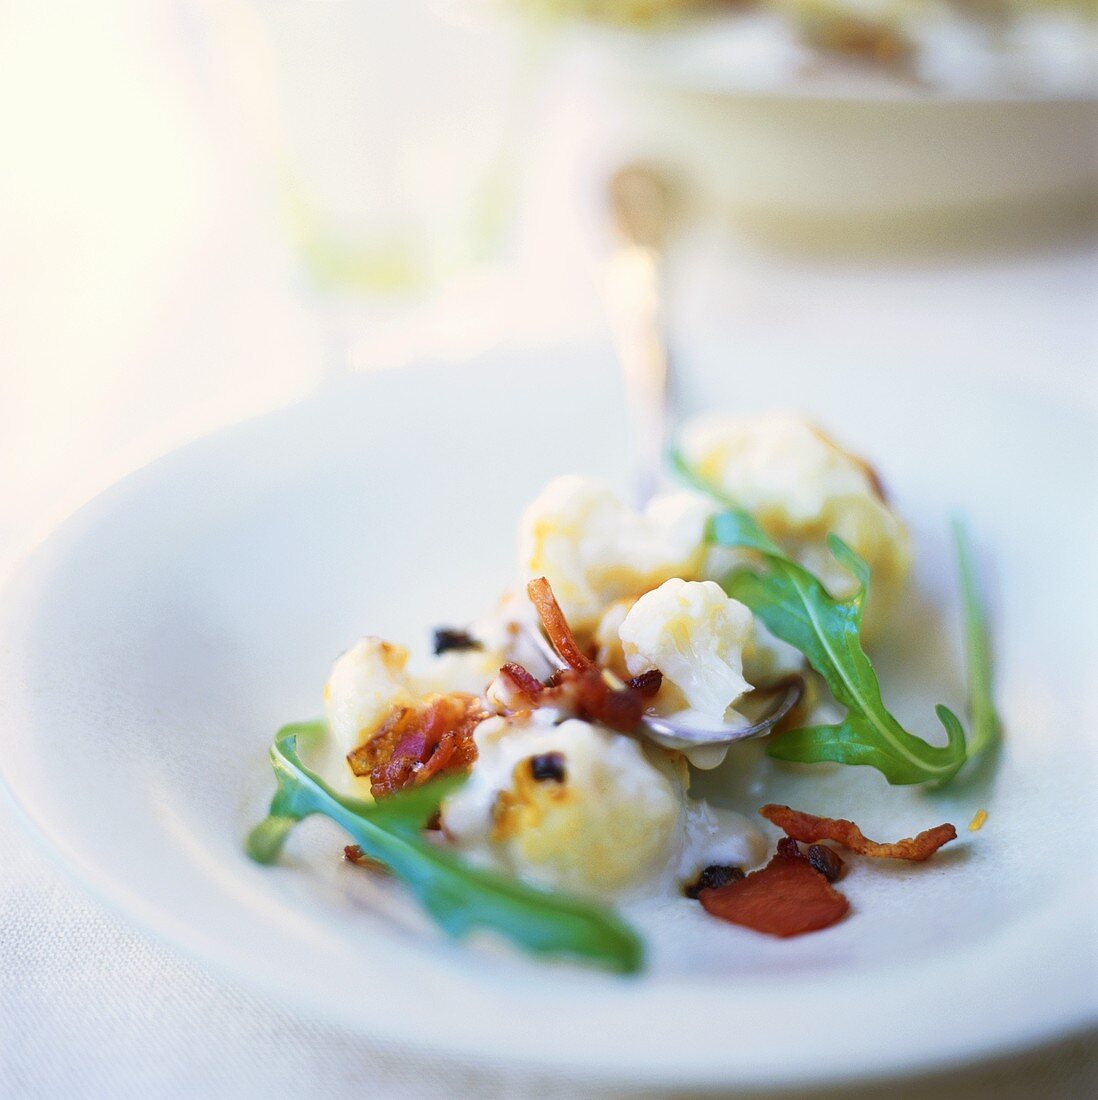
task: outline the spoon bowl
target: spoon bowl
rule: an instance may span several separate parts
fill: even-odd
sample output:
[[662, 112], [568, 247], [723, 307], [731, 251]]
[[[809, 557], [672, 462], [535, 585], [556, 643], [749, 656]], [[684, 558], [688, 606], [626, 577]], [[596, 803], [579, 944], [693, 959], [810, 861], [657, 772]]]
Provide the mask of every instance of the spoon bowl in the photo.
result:
[[[638, 729], [646, 738], [663, 747], [676, 749], [697, 748], [722, 748], [744, 741], [768, 735], [782, 719], [792, 711], [804, 694], [805, 682], [801, 675], [793, 673], [772, 684], [756, 688], [752, 695], [757, 698], [772, 695], [778, 700], [763, 716], [748, 724], [724, 724], [709, 728], [673, 721], [661, 716], [646, 714], [641, 717]], [[524, 630], [524, 635], [536, 651], [555, 670], [565, 670], [570, 667], [557, 653], [548, 638], [539, 629], [528, 625]]]

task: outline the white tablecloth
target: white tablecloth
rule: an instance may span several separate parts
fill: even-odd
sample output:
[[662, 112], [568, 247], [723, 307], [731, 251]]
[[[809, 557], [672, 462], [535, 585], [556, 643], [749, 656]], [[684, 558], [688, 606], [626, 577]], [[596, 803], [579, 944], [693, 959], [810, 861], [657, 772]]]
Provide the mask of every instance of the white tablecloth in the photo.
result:
[[[127, 470], [197, 433], [301, 396], [345, 357], [330, 345], [333, 315], [299, 292], [296, 268], [277, 238], [247, 132], [220, 108], [225, 78], [207, 78], [205, 103], [193, 93], [188, 21], [220, 7], [208, 3], [143, 5], [116, 0], [91, 17], [33, 2], [5, 7], [0, 35], [0, 134], [6, 135], [0, 183], [0, 558], [6, 564], [74, 505]], [[596, 1095], [582, 1083], [533, 1079], [523, 1071], [468, 1066], [331, 1027], [251, 992], [139, 932], [76, 889], [32, 838], [6, 798], [0, 797], [0, 1097], [392, 1097]], [[1096, 250], [1078, 241], [973, 258], [862, 263], [782, 258], [698, 236], [684, 251], [675, 314], [685, 362], [692, 341], [725, 337], [737, 354], [793, 331], [806, 347], [841, 348], [862, 356], [949, 357], [964, 370], [1034, 373], [1094, 400]], [[602, 337], [586, 225], [560, 219], [568, 200], [546, 170], [523, 243], [506, 268], [456, 284], [432, 303], [369, 311], [371, 340], [350, 355], [359, 368], [388, 367], [420, 354], [462, 356], [498, 342]], [[1015, 1061], [847, 1096], [1084, 1097], [1098, 1091], [1098, 1066], [1091, 1046], [1078, 1042]]]

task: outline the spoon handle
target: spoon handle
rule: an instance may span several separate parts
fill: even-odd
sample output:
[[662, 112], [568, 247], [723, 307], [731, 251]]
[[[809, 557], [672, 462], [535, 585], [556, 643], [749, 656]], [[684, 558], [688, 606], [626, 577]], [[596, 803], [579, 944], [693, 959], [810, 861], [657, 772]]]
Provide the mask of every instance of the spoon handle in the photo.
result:
[[634, 473], [638, 507], [643, 507], [657, 491], [662, 481], [669, 422], [668, 393], [670, 370], [665, 324], [662, 278], [664, 247], [672, 221], [671, 193], [666, 181], [651, 169], [633, 165], [616, 172], [608, 184], [610, 210], [623, 243], [607, 263], [605, 288], [608, 312], [625, 383], [634, 458]]

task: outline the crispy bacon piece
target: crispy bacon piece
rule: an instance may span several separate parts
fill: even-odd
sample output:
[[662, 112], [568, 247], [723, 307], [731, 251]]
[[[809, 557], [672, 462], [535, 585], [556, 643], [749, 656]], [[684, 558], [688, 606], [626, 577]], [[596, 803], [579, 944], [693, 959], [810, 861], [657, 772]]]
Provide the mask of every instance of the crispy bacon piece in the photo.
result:
[[408, 786], [421, 784], [443, 771], [467, 770], [476, 759], [476, 747], [472, 737], [473, 729], [488, 715], [476, 697], [459, 692], [429, 697], [417, 706], [395, 708], [371, 739], [348, 755], [347, 759], [356, 776], [370, 776], [372, 793], [377, 799]]
[[833, 841], [859, 854], [875, 858], [888, 858], [912, 861], [926, 861], [944, 844], [957, 838], [957, 833], [954, 825], [946, 823], [924, 831], [913, 838], [906, 838], [894, 843], [879, 843], [867, 839], [855, 823], [848, 820], [821, 817], [793, 810], [785, 805], [769, 804], [760, 809], [759, 813], [797, 841], [810, 844], [823, 840]]
[[346, 845], [343, 851], [344, 859], [349, 862], [372, 871], [382, 873], [388, 873], [388, 868], [380, 862], [364, 854], [358, 845]]
[[797, 859], [801, 859], [805, 858], [797, 841], [789, 837], [784, 837], [778, 840], [776, 848], [776, 854], [784, 858]]
[[[633, 732], [643, 715], [646, 700], [657, 692], [662, 681], [661, 673], [647, 673], [620, 687], [613, 686], [596, 663], [585, 654], [574, 636], [546, 578], [542, 577], [530, 581], [527, 587], [528, 594], [538, 613], [543, 627], [556, 652], [568, 667], [555, 672], [544, 686], [519, 665], [507, 665], [500, 671], [535, 705], [559, 706], [573, 711], [580, 717], [597, 721], [622, 732]], [[541, 690], [533, 689], [535, 683]]]
[[848, 911], [849, 903], [799, 851], [794, 854], [788, 847], [776, 854], [765, 867], [727, 885], [700, 890], [698, 899], [707, 912], [723, 920], [773, 936], [789, 937], [825, 928], [839, 921]]
[[652, 669], [631, 678], [627, 682], [627, 686], [645, 698], [652, 698], [657, 695], [662, 686], [663, 674], [659, 669]]
[[628, 686], [617, 688], [611, 686], [596, 666], [582, 672], [569, 668], [554, 673], [548, 684], [543, 684], [520, 665], [508, 664], [499, 671], [531, 706], [559, 707], [585, 719], [597, 721], [621, 732], [633, 732], [644, 713], [645, 699], [640, 692]]
[[560, 657], [569, 667], [578, 672], [597, 671], [597, 665], [581, 650], [546, 577], [541, 577], [530, 581], [527, 587], [528, 594], [537, 611], [547, 636]]
[[627, 687], [614, 688], [608, 683], [599, 669], [593, 667], [588, 671], [566, 673], [556, 691], [558, 700], [572, 707], [580, 717], [591, 719], [622, 732], [631, 732], [636, 728], [644, 712], [645, 702], [640, 694]]
[[532, 705], [536, 705], [539, 697], [545, 689], [545, 685], [520, 664], [509, 662], [501, 667], [500, 675], [506, 679], [513, 691], [525, 697]]
[[810, 864], [818, 871], [826, 877], [829, 882], [834, 883], [841, 877], [845, 868], [845, 864], [841, 857], [832, 849], [823, 844], [811, 844], [808, 850], [807, 858]]
[[714, 864], [705, 867], [694, 881], [685, 885], [682, 891], [686, 897], [697, 899], [702, 890], [718, 889], [734, 881], [742, 880], [745, 876], [744, 871], [739, 866]]

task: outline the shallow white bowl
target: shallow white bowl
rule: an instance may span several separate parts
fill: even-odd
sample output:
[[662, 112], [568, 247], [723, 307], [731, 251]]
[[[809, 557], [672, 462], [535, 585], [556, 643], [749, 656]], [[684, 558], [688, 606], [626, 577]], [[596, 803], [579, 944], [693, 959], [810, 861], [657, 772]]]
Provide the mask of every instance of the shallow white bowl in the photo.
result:
[[[298, 407], [213, 435], [136, 473], [80, 511], [38, 549], [10, 583], [0, 609], [0, 765], [11, 792], [64, 863], [95, 892], [161, 936], [291, 1002], [379, 1035], [491, 1059], [523, 1062], [622, 1082], [801, 1087], [942, 1066], [1042, 1042], [1094, 1023], [1087, 836], [1093, 833], [1091, 742], [1093, 627], [1079, 590], [1094, 558], [1094, 513], [1081, 507], [1093, 465], [1094, 415], [1050, 393], [825, 364], [810, 373], [794, 362], [707, 392], [711, 404], [761, 407], [795, 383], [800, 400], [840, 436], [878, 459], [920, 541], [918, 589], [879, 664], [902, 717], [929, 732], [932, 702], [963, 705], [944, 513], [960, 504], [990, 557], [1007, 746], [997, 775], [938, 795], [888, 788], [872, 771], [781, 767], [745, 752], [714, 781], [723, 798], [749, 811], [769, 798], [856, 817], [869, 834], [891, 838], [946, 818], [960, 825], [962, 840], [927, 867], [854, 867], [844, 885], [855, 912], [826, 932], [786, 943], [707, 920], [683, 898], [636, 917], [650, 945], [651, 970], [637, 981], [526, 961], [494, 946], [447, 944], [390, 888], [338, 860], [342, 839], [327, 821], [309, 821], [292, 840], [284, 866], [262, 869], [243, 858], [240, 841], [271, 793], [264, 749], [278, 724], [319, 711], [319, 690], [333, 655], [366, 630], [413, 642], [434, 622], [463, 622], [508, 580], [516, 511], [549, 475], [571, 468], [622, 479], [626, 466], [620, 395], [608, 355], [562, 352], [382, 375], [334, 386]], [[978, 834], [963, 829], [979, 806], [991, 814]]]
[[[598, 61], [618, 101], [618, 154], [665, 162], [688, 177], [702, 200], [770, 233], [837, 233], [862, 221], [883, 230], [895, 222], [942, 215], [975, 217], [990, 214], [1047, 219], [1092, 212], [1098, 177], [1098, 79], [1077, 59], [1078, 80], [1011, 82], [1002, 77], [965, 78], [963, 52], [956, 63], [963, 70], [956, 84], [934, 87], [841, 61], [804, 62], [779, 20], [729, 18], [682, 31], [650, 34], [605, 33], [597, 38]], [[972, 57], [972, 70], [980, 72], [979, 57]], [[737, 41], [737, 22], [746, 26]]]

